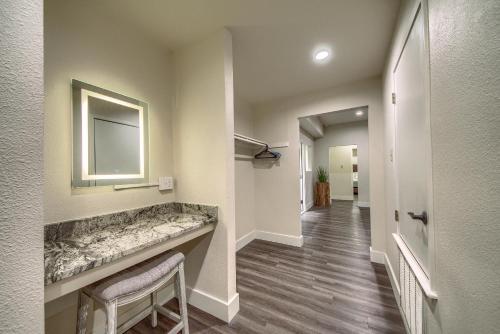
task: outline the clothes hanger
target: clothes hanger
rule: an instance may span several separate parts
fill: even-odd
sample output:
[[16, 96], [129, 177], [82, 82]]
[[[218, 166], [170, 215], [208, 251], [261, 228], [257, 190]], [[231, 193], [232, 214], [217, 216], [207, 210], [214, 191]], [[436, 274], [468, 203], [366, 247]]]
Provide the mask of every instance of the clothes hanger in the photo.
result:
[[269, 150], [269, 146], [267, 144], [264, 149], [260, 152], [255, 155], [254, 158], [257, 159], [279, 159], [281, 156], [282, 155], [278, 152], [274, 152]]

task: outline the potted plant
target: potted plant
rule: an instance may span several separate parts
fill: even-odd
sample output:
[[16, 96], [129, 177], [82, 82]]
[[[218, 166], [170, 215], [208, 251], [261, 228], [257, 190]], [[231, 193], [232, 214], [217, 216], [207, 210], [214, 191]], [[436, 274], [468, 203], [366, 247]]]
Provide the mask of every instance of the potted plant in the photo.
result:
[[330, 205], [330, 186], [328, 180], [328, 170], [320, 165], [317, 169], [317, 179], [315, 195], [315, 205], [319, 207], [324, 207]]

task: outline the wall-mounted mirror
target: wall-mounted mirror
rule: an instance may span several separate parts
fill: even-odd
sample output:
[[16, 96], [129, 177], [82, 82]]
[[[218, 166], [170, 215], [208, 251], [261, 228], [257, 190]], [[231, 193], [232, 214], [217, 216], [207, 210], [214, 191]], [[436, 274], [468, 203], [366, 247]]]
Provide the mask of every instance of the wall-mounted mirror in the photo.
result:
[[148, 115], [147, 104], [132, 98], [113, 92], [76, 80], [72, 80], [73, 122], [73, 164], [72, 187], [87, 187], [108, 185], [149, 183], [148, 144]]

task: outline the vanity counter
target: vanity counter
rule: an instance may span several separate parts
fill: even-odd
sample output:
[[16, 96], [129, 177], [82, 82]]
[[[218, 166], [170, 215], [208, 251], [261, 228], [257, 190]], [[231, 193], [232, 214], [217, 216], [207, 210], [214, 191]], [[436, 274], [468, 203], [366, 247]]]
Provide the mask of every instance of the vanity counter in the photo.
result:
[[[213, 229], [217, 219], [217, 207], [182, 203], [167, 203], [149, 207], [78, 220], [46, 225], [45, 230], [44, 258], [46, 290], [56, 283], [61, 283], [73, 277], [101, 266], [107, 265], [133, 254], [149, 250], [170, 240], [178, 239], [187, 234], [191, 234], [192, 238], [197, 237], [199, 233], [192, 233], [203, 229], [207, 233]], [[155, 253], [162, 251], [158, 249]]]

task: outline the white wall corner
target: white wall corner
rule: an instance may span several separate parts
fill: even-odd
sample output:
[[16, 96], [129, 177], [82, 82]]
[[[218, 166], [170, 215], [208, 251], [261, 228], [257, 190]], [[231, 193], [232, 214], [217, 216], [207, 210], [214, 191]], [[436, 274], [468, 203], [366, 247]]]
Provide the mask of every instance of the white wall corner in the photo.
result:
[[373, 250], [371, 246], [370, 247], [370, 261], [374, 263], [385, 264], [385, 253], [380, 251]]
[[314, 202], [310, 201], [312, 202], [306, 203], [306, 211], [310, 210], [314, 205]]
[[302, 247], [303, 243], [303, 237], [302, 235], [298, 236], [287, 235], [258, 230], [256, 230], [255, 233], [255, 239], [258, 239], [273, 242], [289, 245], [297, 247]]
[[227, 323], [229, 323], [239, 311], [239, 294], [235, 293], [231, 299], [227, 302], [217, 298], [199, 290], [187, 287], [186, 290], [187, 295], [188, 303], [218, 318], [222, 320]]
[[370, 202], [364, 202], [358, 201], [357, 204], [358, 207], [370, 207]]
[[256, 238], [256, 231], [254, 230], [241, 237], [236, 241], [236, 251], [238, 251], [244, 247]]

